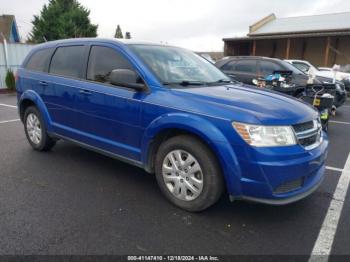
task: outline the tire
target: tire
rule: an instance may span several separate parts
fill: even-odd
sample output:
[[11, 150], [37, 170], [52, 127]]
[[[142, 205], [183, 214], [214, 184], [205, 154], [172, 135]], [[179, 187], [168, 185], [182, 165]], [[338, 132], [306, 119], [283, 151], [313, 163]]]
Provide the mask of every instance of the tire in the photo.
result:
[[300, 99], [302, 99], [303, 95], [303, 92], [299, 92], [295, 94], [295, 98]]
[[329, 121], [327, 120], [326, 124], [325, 122], [322, 128], [324, 132], [325, 131], [327, 134], [329, 131]]
[[[155, 167], [156, 178], [159, 186], [162, 192], [170, 202], [179, 207], [188, 211], [197, 212], [204, 210], [214, 204], [221, 197], [224, 187], [224, 183], [219, 164], [215, 156], [212, 152], [205, 144], [195, 137], [188, 135], [181, 135], [169, 139], [161, 144], [156, 156]], [[174, 165], [171, 159], [178, 163], [177, 159], [181, 156], [183, 165]], [[200, 171], [197, 171], [199, 166]]]
[[52, 139], [52, 138], [48, 136], [44, 122], [40, 112], [35, 106], [30, 106], [25, 110], [24, 119], [24, 128], [27, 139], [32, 148], [37, 151], [47, 151], [51, 149], [55, 145], [56, 141]]

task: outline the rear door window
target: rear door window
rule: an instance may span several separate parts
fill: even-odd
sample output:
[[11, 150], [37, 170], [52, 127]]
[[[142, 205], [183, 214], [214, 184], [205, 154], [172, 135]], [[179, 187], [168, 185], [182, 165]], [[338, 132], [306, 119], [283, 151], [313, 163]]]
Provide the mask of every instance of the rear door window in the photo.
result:
[[120, 53], [113, 49], [108, 47], [98, 46], [92, 46], [91, 48], [88, 65], [87, 74], [87, 80], [94, 81], [104, 83], [110, 83], [110, 75], [112, 70], [119, 69], [128, 69], [133, 70], [132, 66]]
[[29, 70], [43, 72], [47, 72], [49, 62], [54, 49], [52, 48], [47, 48], [45, 49], [39, 50], [32, 55], [25, 66], [25, 68]]
[[84, 46], [66, 46], [64, 47], [58, 47], [52, 58], [49, 73], [57, 75], [70, 77], [77, 78], [81, 78], [81, 70], [84, 59], [84, 54], [85, 50]]
[[223, 70], [230, 71], [234, 71], [235, 69], [235, 67], [236, 61], [231, 61], [223, 65], [221, 69]]

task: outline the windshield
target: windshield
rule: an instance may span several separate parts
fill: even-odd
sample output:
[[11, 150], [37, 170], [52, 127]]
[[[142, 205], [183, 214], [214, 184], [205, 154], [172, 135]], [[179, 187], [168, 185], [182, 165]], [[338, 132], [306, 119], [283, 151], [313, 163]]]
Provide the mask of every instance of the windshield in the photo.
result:
[[314, 69], [313, 70], [317, 71], [315, 72], [320, 71], [318, 67], [317, 67], [312, 64], [310, 64], [310, 67]]
[[307, 74], [309, 72], [310, 66], [306, 64], [297, 62], [294, 62], [291, 64], [300, 70]]
[[285, 61], [281, 61], [286, 69], [289, 71], [292, 71], [294, 75], [295, 74], [302, 74], [304, 75], [305, 73], [294, 65], [291, 64]]
[[151, 70], [164, 85], [180, 85], [184, 86], [193, 85], [203, 85], [217, 83], [226, 83], [231, 81], [226, 75], [205, 59], [190, 51], [180, 48], [167, 46], [147, 45], [130, 45], [129, 48], [136, 53], [139, 57]]

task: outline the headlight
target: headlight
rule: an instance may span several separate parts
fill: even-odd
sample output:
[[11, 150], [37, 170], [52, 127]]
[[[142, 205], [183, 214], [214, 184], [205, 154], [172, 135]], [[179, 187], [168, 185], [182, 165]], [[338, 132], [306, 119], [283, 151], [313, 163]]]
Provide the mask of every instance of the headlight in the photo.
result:
[[260, 147], [287, 146], [296, 144], [296, 139], [293, 130], [291, 126], [265, 126], [246, 124], [237, 122], [233, 122], [232, 124], [234, 128], [245, 141], [249, 144], [253, 146]]

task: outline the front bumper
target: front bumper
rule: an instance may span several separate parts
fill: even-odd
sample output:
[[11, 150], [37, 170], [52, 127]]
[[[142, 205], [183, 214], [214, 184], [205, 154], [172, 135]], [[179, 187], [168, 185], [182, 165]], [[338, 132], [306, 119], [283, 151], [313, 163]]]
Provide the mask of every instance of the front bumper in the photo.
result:
[[347, 94], [346, 91], [337, 91], [334, 101], [334, 103], [333, 103], [337, 108], [343, 105], [345, 102], [347, 98]]
[[322, 133], [323, 139], [322, 144], [311, 150], [306, 150], [299, 145], [281, 148], [256, 148], [248, 147], [244, 150], [246, 156], [238, 159], [240, 165], [242, 176], [240, 180], [241, 190], [239, 195], [230, 194], [230, 200], [241, 199], [275, 205], [281, 205], [294, 202], [304, 198], [316, 190], [323, 180], [328, 147], [328, 140], [326, 134]]

